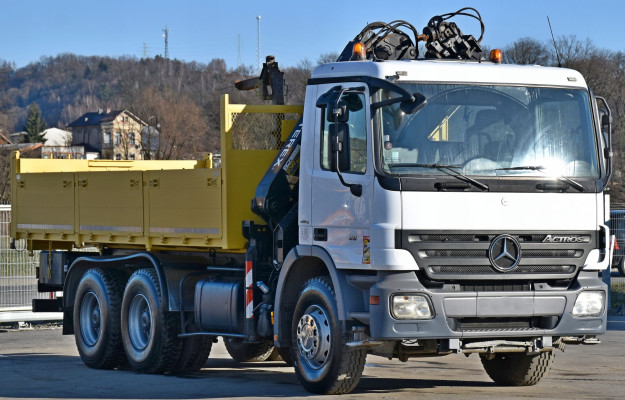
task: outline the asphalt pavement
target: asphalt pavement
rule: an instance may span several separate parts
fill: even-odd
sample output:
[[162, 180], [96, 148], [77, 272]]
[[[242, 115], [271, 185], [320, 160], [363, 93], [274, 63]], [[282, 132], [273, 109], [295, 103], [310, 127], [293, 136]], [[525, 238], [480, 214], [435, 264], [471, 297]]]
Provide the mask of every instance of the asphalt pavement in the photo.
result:
[[482, 369], [478, 356], [449, 355], [444, 357], [412, 359], [405, 363], [369, 355], [361, 383], [352, 394], [340, 396], [313, 396], [300, 386], [292, 369], [281, 362], [238, 363], [230, 359], [221, 341], [214, 348], [202, 371], [182, 376], [142, 375], [128, 370], [111, 371], [91, 369], [82, 364], [76, 350], [73, 336], [62, 336], [59, 326], [50, 329], [0, 330], [0, 398], [24, 399], [193, 399], [226, 398], [247, 399], [270, 398], [292, 399], [310, 397], [352, 399], [502, 399], [622, 399], [625, 386], [625, 331], [611, 330], [601, 337], [602, 344], [587, 346], [567, 346], [564, 353], [558, 352], [551, 373], [537, 385], [529, 387], [501, 387], [494, 384]]

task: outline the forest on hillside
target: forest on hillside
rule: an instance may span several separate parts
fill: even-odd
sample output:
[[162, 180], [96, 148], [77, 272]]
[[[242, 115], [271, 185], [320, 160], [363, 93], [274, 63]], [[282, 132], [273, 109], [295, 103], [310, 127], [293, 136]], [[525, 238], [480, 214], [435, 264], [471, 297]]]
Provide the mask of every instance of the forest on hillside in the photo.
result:
[[[24, 129], [28, 108], [33, 102], [37, 104], [48, 127], [64, 128], [82, 114], [100, 109], [126, 109], [152, 125], [158, 124], [162, 137], [178, 144], [179, 151], [169, 157], [195, 158], [208, 151], [219, 151], [219, 103], [221, 94], [228, 93], [233, 103], [262, 103], [256, 92], [239, 92], [233, 86], [234, 81], [259, 75], [250, 67], [228, 68], [224, 60], [217, 58], [206, 64], [167, 59], [160, 57], [139, 59], [132, 57], [88, 57], [71, 54], [63, 54], [53, 57], [42, 57], [39, 61], [18, 69], [10, 61], [0, 59], [0, 133], [7, 135]], [[622, 183], [625, 176], [625, 154], [622, 149], [625, 139], [625, 52], [597, 48], [590, 39], [580, 40], [573, 36], [562, 36], [553, 43], [541, 42], [531, 38], [522, 38], [504, 48], [504, 63], [535, 64], [572, 68], [581, 72], [593, 92], [606, 98], [613, 114], [613, 147], [615, 162], [611, 191], [614, 199], [625, 202], [625, 189]], [[288, 88], [286, 104], [302, 104], [306, 83], [315, 65], [333, 60], [338, 54], [322, 54], [317, 61], [303, 60], [295, 67], [282, 68]], [[280, 62], [279, 53], [276, 60]]]

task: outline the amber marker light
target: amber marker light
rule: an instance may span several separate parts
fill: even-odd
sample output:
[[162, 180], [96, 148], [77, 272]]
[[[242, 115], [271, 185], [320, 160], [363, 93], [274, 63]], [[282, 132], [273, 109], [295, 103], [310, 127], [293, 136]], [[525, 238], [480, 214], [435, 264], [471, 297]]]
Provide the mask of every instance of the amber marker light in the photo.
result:
[[491, 62], [496, 63], [502, 63], [503, 59], [503, 55], [501, 50], [499, 49], [493, 49], [495, 50], [491, 50], [489, 59], [490, 59]]
[[378, 296], [370, 296], [370, 305], [379, 305], [380, 303], [380, 297]]
[[353, 45], [353, 49], [352, 60], [365, 60], [366, 58], [366, 50], [364, 44], [361, 42], [357, 42]]

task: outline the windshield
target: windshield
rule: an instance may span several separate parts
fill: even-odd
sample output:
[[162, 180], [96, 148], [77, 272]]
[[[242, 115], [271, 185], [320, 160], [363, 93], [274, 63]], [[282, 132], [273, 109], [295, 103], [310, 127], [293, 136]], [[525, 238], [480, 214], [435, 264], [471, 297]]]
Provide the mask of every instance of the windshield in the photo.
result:
[[[382, 167], [388, 174], [415, 175], [428, 175], [445, 174], [437, 165], [453, 166], [465, 175], [490, 176], [531, 175], [541, 176], [598, 177], [597, 155], [590, 111], [589, 93], [583, 89], [559, 88], [424, 84], [401, 84], [410, 93], [419, 92], [427, 98], [427, 105], [416, 114], [402, 114], [398, 103], [380, 108], [380, 131], [383, 146]], [[382, 101], [393, 95], [382, 91]]]

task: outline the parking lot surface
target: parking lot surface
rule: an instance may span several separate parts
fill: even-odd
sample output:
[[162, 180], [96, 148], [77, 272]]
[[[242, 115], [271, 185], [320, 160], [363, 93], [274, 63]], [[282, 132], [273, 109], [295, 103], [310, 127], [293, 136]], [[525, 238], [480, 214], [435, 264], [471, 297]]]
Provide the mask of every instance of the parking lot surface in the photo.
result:
[[374, 356], [368, 356], [362, 381], [352, 394], [340, 396], [315, 396], [301, 388], [292, 369], [281, 362], [248, 363], [240, 364], [230, 358], [221, 342], [213, 346], [213, 351], [202, 371], [182, 376], [141, 375], [131, 371], [110, 371], [90, 369], [82, 364], [75, 347], [73, 336], [62, 336], [59, 327], [50, 329], [10, 330], [0, 332], [0, 398], [71, 399], [194, 399], [224, 398], [245, 399], [272, 398], [288, 399], [308, 397], [352, 399], [502, 399], [614, 399], [623, 397], [625, 386], [625, 331], [609, 331], [601, 337], [602, 344], [590, 346], [567, 346], [566, 351], [557, 353], [555, 363], [548, 377], [534, 387], [499, 387], [492, 382], [483, 370], [478, 356], [449, 355], [444, 357], [413, 359], [405, 363]]

